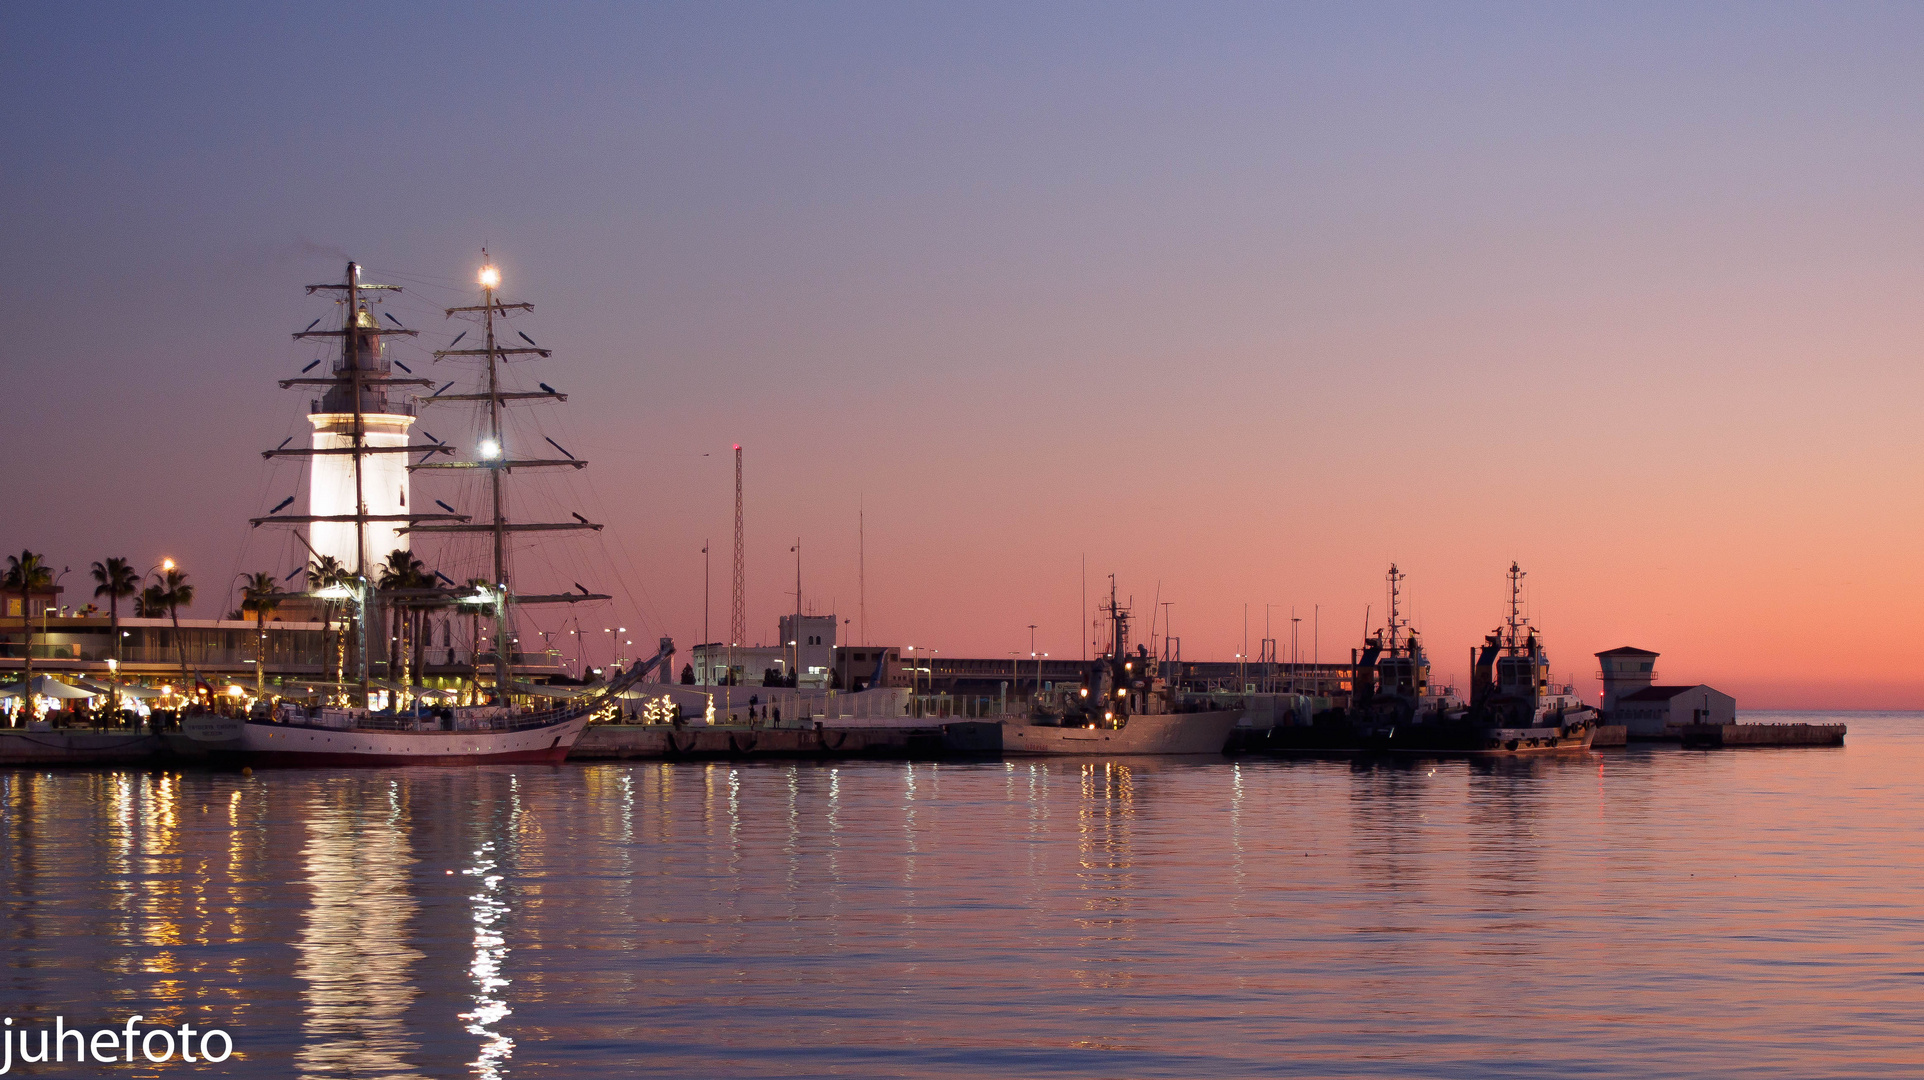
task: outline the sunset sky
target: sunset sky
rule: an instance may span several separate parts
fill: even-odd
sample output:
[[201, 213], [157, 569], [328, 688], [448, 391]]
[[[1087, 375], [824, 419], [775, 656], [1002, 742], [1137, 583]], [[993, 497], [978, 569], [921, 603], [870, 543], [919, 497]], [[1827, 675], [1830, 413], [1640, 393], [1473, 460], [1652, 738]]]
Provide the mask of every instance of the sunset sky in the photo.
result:
[[[729, 622], [733, 442], [747, 447], [748, 636], [769, 642], [792, 597], [798, 536], [806, 604], [858, 621], [858, 513], [866, 516], [867, 640], [984, 657], [1039, 648], [1078, 655], [1083, 558], [1091, 602], [1113, 572], [1141, 615], [1166, 600], [1188, 659], [1228, 659], [1261, 636], [1265, 609], [1286, 651], [1291, 605], [1326, 659], [1348, 656], [1395, 560], [1441, 673], [1463, 679], [1467, 648], [1503, 616], [1505, 568], [1521, 561], [1554, 664], [1594, 693], [1595, 651], [1626, 644], [1658, 650], [1664, 682], [1713, 682], [1747, 707], [1924, 707], [1919, 413], [1924, 395], [1924, 7], [1894, 5], [474, 5], [294, 9], [19, 5], [0, 15], [5, 245], [0, 549], [42, 551], [84, 600], [93, 559], [180, 560], [204, 590], [191, 615], [215, 617], [235, 573], [298, 566], [299, 546], [246, 520], [305, 488], [297, 463], [265, 463], [258, 453], [306, 430], [306, 396], [275, 386], [321, 353], [289, 335], [333, 309], [301, 287], [338, 277], [349, 256], [408, 291], [388, 308], [424, 335], [393, 353], [418, 369], [454, 334], [438, 309], [468, 302], [484, 245], [533, 314], [515, 323], [557, 356], [516, 373], [572, 395], [529, 418], [593, 467], [517, 504], [532, 517], [579, 511], [610, 529], [516, 557], [527, 581], [617, 594], [581, 627], [627, 626], [637, 645], [701, 640], [704, 539], [714, 544], [711, 638]], [[467, 422], [430, 416], [417, 426], [471, 447]]]

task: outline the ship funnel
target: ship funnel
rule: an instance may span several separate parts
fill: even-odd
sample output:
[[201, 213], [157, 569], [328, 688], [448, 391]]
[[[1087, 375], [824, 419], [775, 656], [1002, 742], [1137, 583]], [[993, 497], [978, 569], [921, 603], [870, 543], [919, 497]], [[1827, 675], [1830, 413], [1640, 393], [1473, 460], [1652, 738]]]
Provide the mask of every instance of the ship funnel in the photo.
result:
[[1472, 707], [1480, 706], [1490, 694], [1494, 685], [1494, 666], [1496, 656], [1501, 647], [1502, 634], [1498, 632], [1487, 635], [1484, 646], [1478, 650], [1473, 650], [1471, 683]]

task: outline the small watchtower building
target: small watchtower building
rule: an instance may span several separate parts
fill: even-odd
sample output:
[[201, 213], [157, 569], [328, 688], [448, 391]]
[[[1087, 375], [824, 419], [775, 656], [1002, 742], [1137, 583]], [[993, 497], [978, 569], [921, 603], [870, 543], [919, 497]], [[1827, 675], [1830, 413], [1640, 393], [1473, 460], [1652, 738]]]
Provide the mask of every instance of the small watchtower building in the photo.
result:
[[1654, 664], [1659, 654], [1651, 651], [1625, 646], [1596, 654], [1600, 665], [1599, 677], [1602, 681], [1603, 693], [1601, 708], [1606, 719], [1615, 715], [1619, 698], [1648, 689], [1653, 686], [1656, 676]]

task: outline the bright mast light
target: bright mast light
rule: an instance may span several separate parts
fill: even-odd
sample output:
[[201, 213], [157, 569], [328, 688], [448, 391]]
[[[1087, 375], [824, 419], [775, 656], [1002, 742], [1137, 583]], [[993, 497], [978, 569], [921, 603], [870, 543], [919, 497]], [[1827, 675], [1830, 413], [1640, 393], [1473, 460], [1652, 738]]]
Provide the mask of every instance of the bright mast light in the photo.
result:
[[500, 276], [498, 269], [491, 265], [483, 265], [479, 275], [479, 282], [484, 288], [492, 290], [499, 286]]

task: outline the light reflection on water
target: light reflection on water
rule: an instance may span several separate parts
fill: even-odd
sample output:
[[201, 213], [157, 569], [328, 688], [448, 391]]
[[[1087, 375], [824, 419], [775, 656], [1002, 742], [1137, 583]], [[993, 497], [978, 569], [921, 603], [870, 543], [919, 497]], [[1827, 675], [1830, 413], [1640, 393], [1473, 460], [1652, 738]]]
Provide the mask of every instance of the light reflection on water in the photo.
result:
[[508, 953], [502, 923], [510, 908], [500, 898], [504, 875], [495, 873], [498, 865], [491, 857], [495, 846], [490, 841], [473, 854], [474, 863], [462, 872], [477, 879], [480, 891], [470, 897], [473, 904], [474, 952], [469, 971], [473, 981], [473, 1008], [458, 1017], [469, 1022], [464, 1030], [481, 1038], [479, 1054], [473, 1065], [475, 1073], [487, 1080], [503, 1076], [506, 1064], [514, 1050], [514, 1041], [497, 1027], [513, 1012], [503, 995], [511, 982], [504, 974]]
[[372, 779], [367, 785], [338, 780], [323, 791], [305, 822], [306, 843], [300, 854], [308, 909], [298, 925], [294, 973], [303, 1012], [295, 1070], [302, 1078], [351, 1075], [420, 1076], [408, 1063], [421, 1047], [410, 1033], [406, 1012], [418, 993], [412, 970], [423, 954], [410, 945], [418, 905], [407, 886], [413, 861], [394, 779]]
[[229, 774], [0, 771], [0, 1009], [24, 1022], [117, 1023], [129, 1013], [232, 1030], [240, 1055], [195, 1075], [514, 1076], [1899, 1076], [1924, 1071], [1915, 1028], [1924, 1008], [1924, 871], [1916, 841], [1924, 821], [1924, 716], [1855, 717], [1845, 750], [1699, 753], [1657, 748], [1558, 761], [1381, 765], [1335, 761], [635, 764], [430, 771]]

